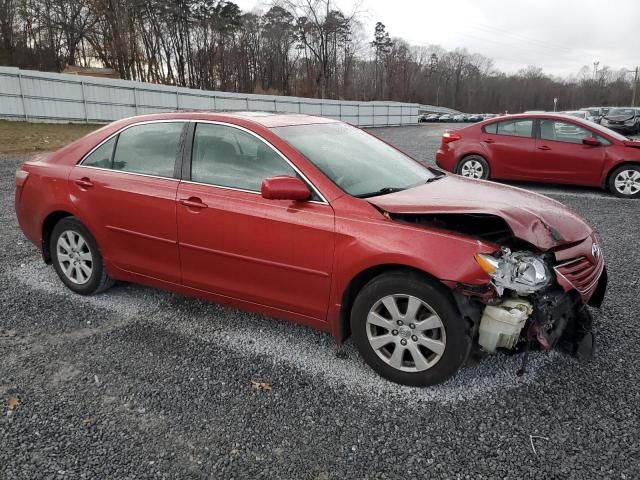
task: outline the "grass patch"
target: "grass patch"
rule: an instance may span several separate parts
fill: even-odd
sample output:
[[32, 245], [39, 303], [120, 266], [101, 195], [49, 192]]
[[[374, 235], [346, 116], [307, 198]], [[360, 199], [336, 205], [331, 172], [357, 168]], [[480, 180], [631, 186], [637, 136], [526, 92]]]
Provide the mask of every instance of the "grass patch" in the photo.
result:
[[55, 124], [39, 123], [34, 123], [0, 120], [0, 153], [13, 153], [39, 151], [53, 151], [73, 141], [102, 126], [98, 124], [65, 124], [59, 123]]

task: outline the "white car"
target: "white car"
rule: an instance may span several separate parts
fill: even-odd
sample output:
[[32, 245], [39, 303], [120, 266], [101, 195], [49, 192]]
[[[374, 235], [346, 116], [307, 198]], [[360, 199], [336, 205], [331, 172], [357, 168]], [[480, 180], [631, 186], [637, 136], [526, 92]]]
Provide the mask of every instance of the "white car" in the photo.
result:
[[559, 112], [559, 113], [583, 119], [588, 121], [595, 122], [595, 118], [593, 117], [589, 111], [583, 110], [579, 110], [577, 111], [567, 111]]

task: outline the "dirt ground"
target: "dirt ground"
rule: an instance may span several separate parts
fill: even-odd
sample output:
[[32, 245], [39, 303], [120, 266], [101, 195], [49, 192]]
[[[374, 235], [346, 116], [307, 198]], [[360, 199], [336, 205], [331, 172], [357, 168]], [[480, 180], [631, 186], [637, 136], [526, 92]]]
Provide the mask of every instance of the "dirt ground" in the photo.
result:
[[20, 153], [38, 151], [50, 151], [55, 150], [88, 133], [96, 129], [101, 127], [101, 125], [93, 124], [71, 124], [59, 123], [55, 124], [39, 123], [32, 123], [0, 120], [0, 153]]

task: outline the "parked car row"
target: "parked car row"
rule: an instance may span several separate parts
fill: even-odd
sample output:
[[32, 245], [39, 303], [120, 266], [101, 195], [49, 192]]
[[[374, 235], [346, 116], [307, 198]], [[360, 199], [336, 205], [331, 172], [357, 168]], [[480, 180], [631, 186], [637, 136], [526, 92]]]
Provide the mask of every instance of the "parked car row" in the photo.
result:
[[588, 110], [584, 110], [580, 109], [582, 110], [562, 111], [558, 113], [568, 115], [588, 121], [593, 121], [591, 122], [599, 123], [600, 122], [596, 122], [596, 118], [595, 116], [594, 118]]
[[579, 109], [587, 113], [591, 118], [590, 120], [594, 122], [623, 133], [634, 134], [640, 133], [640, 107], [588, 107]]
[[605, 127], [624, 133], [631, 134], [636, 134], [640, 133], [640, 108], [636, 107], [630, 107], [616, 108], [618, 107], [609, 109], [607, 113], [602, 118], [600, 124]]
[[[640, 107], [589, 107], [578, 110], [562, 111], [556, 113], [567, 115], [598, 124], [624, 134], [628, 134], [632, 135], [640, 133]], [[531, 110], [524, 112], [525, 114], [548, 113], [553, 113], [549, 112]]]
[[632, 135], [640, 133], [640, 107], [590, 107], [588, 108], [583, 108], [577, 111], [571, 111], [559, 112], [597, 123], [619, 132]]
[[600, 123], [603, 118], [608, 112], [610, 108], [608, 107], [585, 107], [580, 109], [581, 111], [585, 111], [589, 113], [595, 123]]
[[440, 122], [444, 123], [463, 122], [477, 122], [496, 117], [496, 114], [427, 114], [419, 116], [418, 123], [427, 123]]

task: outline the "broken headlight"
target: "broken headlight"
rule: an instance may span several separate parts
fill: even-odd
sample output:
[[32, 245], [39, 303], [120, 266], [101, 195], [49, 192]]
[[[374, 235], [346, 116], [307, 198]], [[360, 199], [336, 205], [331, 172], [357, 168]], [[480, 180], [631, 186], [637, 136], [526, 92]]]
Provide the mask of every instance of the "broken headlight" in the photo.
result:
[[503, 248], [498, 256], [483, 254], [475, 254], [475, 259], [483, 270], [492, 277], [492, 282], [500, 296], [506, 288], [512, 290], [519, 294], [530, 294], [546, 286], [550, 280], [549, 270], [544, 260], [540, 257], [526, 251], [512, 252], [507, 248]]

